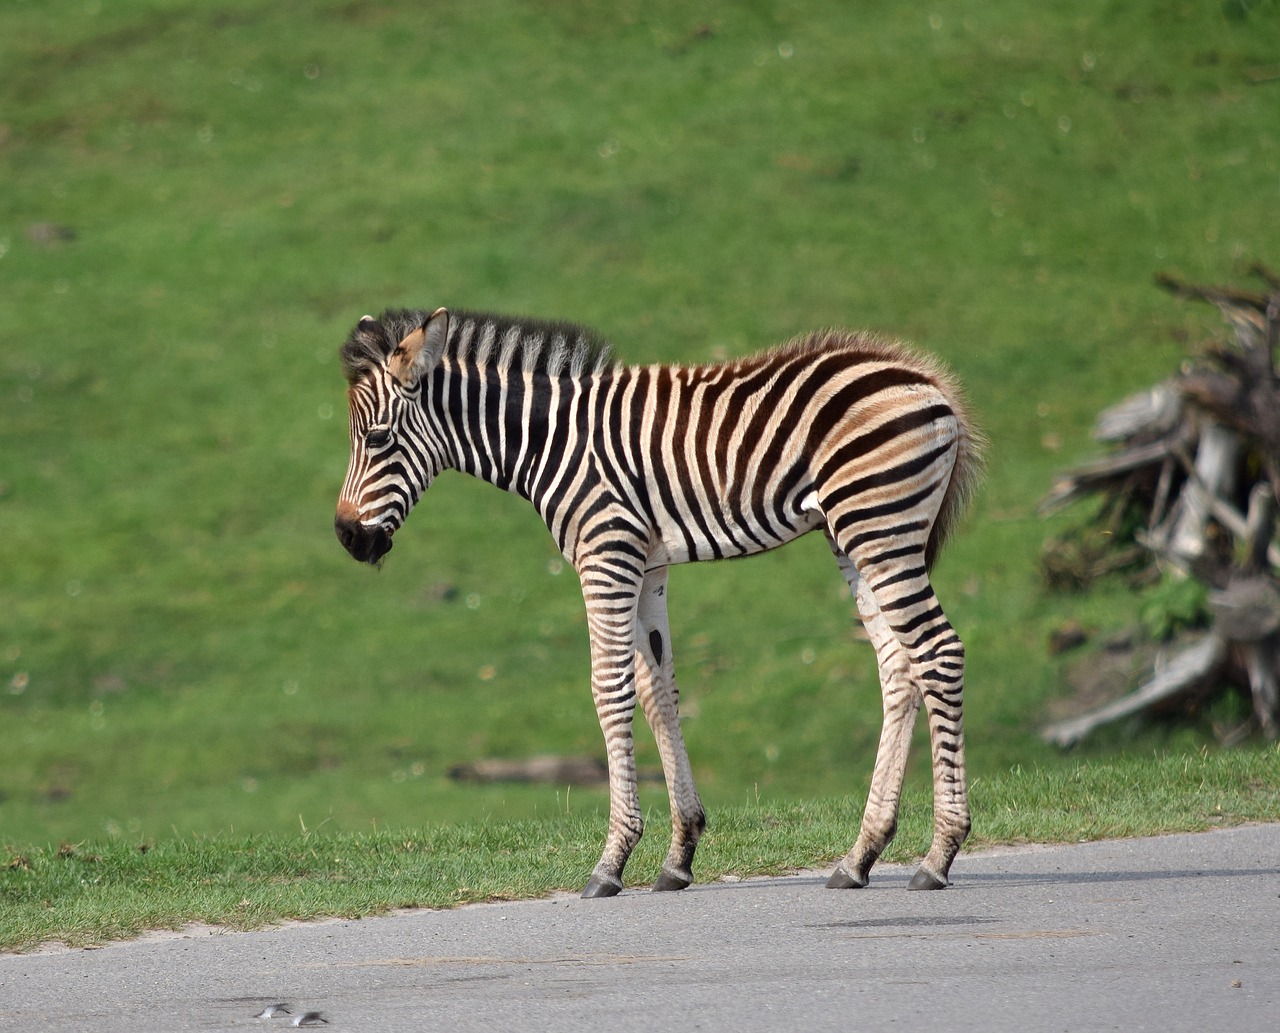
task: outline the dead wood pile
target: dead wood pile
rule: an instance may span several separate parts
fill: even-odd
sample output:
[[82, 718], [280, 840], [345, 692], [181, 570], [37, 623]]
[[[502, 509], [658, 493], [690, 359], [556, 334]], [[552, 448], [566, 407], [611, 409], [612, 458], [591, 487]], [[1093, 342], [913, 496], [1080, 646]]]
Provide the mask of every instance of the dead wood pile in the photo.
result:
[[1084, 588], [1098, 575], [1116, 570], [1175, 571], [1208, 588], [1209, 628], [1160, 665], [1133, 694], [1043, 730], [1047, 740], [1069, 747], [1106, 723], [1235, 687], [1251, 695], [1255, 725], [1268, 740], [1280, 738], [1280, 552], [1274, 538], [1280, 491], [1280, 389], [1274, 355], [1280, 332], [1280, 276], [1256, 266], [1252, 271], [1268, 285], [1265, 292], [1194, 286], [1163, 274], [1156, 282], [1178, 296], [1206, 301], [1217, 307], [1234, 333], [1234, 342], [1209, 344], [1174, 377], [1101, 413], [1094, 437], [1112, 446], [1108, 455], [1059, 475], [1041, 508], [1051, 512], [1085, 496], [1102, 500], [1091, 533], [1066, 536], [1046, 546], [1044, 564], [1049, 583]]

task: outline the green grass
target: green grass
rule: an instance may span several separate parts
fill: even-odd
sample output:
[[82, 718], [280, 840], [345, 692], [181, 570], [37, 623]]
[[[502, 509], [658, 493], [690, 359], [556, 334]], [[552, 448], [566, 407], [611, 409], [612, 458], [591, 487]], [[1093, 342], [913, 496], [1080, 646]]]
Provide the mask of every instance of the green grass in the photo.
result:
[[[595, 861], [602, 821], [571, 814], [532, 820], [422, 826], [375, 832], [308, 831], [304, 834], [222, 835], [167, 838], [143, 848], [117, 838], [0, 855], [0, 950], [25, 950], [51, 940], [78, 947], [199, 921], [245, 930], [284, 920], [336, 916], [359, 918], [403, 907], [446, 907], [474, 901], [528, 898], [582, 886]], [[1057, 842], [1206, 829], [1245, 821], [1280, 820], [1280, 795], [1274, 780], [1277, 752], [1274, 747], [1201, 755], [1128, 758], [1049, 770], [1018, 771], [978, 781], [972, 789], [978, 817], [969, 849], [1011, 842]], [[834, 860], [848, 848], [862, 800], [844, 796], [787, 804], [739, 806], [714, 815], [696, 860], [699, 880], [778, 873]], [[929, 798], [917, 787], [906, 796], [903, 823], [886, 859], [908, 862], [923, 853], [930, 837]], [[628, 884], [642, 886], [656, 878], [665, 851], [666, 815], [649, 817], [650, 830], [628, 869]], [[955, 876], [963, 880], [964, 856], [960, 857]]]
[[[459, 786], [446, 772], [475, 757], [599, 752], [580, 597], [535, 515], [520, 501], [459, 477], [442, 478], [410, 520], [380, 575], [349, 561], [330, 524], [347, 449], [337, 346], [360, 314], [403, 303], [522, 311], [595, 325], [632, 361], [691, 360], [747, 352], [825, 324], [871, 326], [944, 355], [960, 375], [993, 442], [988, 488], [938, 571], [939, 592], [969, 646], [967, 724], [973, 773], [995, 779], [1015, 767], [1072, 770], [1036, 735], [1063, 671], [1044, 649], [1049, 630], [1068, 616], [1105, 631], [1130, 621], [1142, 604], [1119, 582], [1086, 599], [1047, 593], [1036, 562], [1047, 527], [1035, 513], [1053, 472], [1091, 450], [1086, 431], [1099, 407], [1164, 376], [1217, 318], [1151, 288], [1157, 268], [1219, 281], [1258, 261], [1279, 263], [1280, 88], [1253, 73], [1273, 66], [1278, 4], [950, 2], [925, 10], [890, 3], [645, 3], [171, 0], [14, 0], [0, 9], [0, 843], [35, 856], [65, 840], [116, 848], [293, 835], [300, 825], [350, 837], [429, 823], [555, 817], [564, 788]], [[815, 538], [750, 562], [678, 569], [671, 578], [674, 648], [695, 772], [708, 805], [781, 807], [858, 790], [870, 769], [880, 719], [872, 656], [853, 636], [852, 606], [823, 543]], [[1213, 741], [1209, 720], [1126, 729], [1080, 754], [1105, 760], [1117, 749], [1187, 753]], [[593, 821], [603, 794], [573, 790], [574, 813]], [[641, 738], [640, 763], [657, 763], [652, 741]], [[928, 778], [917, 748], [911, 783]]]

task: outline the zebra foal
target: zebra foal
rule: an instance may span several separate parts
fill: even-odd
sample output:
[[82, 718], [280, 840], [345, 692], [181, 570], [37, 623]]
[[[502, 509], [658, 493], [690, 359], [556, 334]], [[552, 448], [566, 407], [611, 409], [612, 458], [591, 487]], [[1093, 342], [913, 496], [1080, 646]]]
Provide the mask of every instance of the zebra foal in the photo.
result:
[[934, 836], [910, 889], [941, 889], [970, 824], [962, 729], [963, 646], [939, 605], [927, 575], [933, 559], [976, 484], [982, 443], [948, 374], [934, 361], [867, 335], [832, 330], [807, 336], [770, 352], [717, 365], [624, 367], [615, 364], [605, 343], [579, 327], [440, 309], [432, 313], [396, 310], [360, 320], [340, 350], [348, 387], [351, 457], [334, 518], [338, 538], [355, 560], [377, 565], [392, 547], [392, 537], [433, 479], [445, 468], [467, 472], [530, 500], [579, 576], [588, 618], [593, 698], [606, 743], [611, 811], [605, 847], [582, 896], [610, 896], [621, 890], [623, 868], [643, 832], [631, 730], [637, 701], [654, 732], [670, 797], [672, 837], [656, 890], [682, 889], [693, 881], [692, 858], [706, 823], [679, 726], [666, 595], [668, 565], [762, 552], [821, 528], [852, 590], [876, 654], [883, 697], [882, 732], [860, 832], [828, 883], [833, 888], [861, 887], [895, 831], [911, 729], [922, 704], [929, 723], [934, 783]]

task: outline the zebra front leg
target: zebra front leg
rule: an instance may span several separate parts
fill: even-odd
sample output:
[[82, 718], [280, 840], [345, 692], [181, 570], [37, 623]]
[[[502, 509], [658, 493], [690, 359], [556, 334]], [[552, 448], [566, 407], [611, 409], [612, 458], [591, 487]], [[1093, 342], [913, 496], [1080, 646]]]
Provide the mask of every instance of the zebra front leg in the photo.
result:
[[864, 580], [860, 581], [851, 564], [837, 551], [842, 570], [850, 581], [858, 601], [859, 613], [876, 654], [883, 704], [883, 723], [879, 745], [862, 821], [856, 841], [848, 853], [838, 864], [827, 884], [830, 889], [862, 888], [868, 884], [870, 869], [896, 833], [901, 793], [912, 732], [920, 703], [920, 695], [912, 683], [909, 659]]
[[634, 632], [637, 601], [635, 587], [622, 584], [609, 572], [583, 571], [581, 578], [587, 609], [592, 675], [592, 694], [605, 742], [610, 791], [609, 826], [604, 851], [583, 891], [583, 898], [608, 897], [621, 892], [623, 870], [644, 829], [639, 800], [632, 727], [636, 696], [636, 678]]
[[637, 686], [642, 707], [658, 746], [668, 790], [672, 825], [672, 836], [668, 854], [653, 889], [659, 891], [683, 889], [693, 882], [692, 863], [697, 844], [705, 828], [705, 813], [697, 791], [678, 719], [678, 689], [675, 681], [666, 601], [667, 567], [648, 572], [642, 587], [637, 611], [636, 658]]

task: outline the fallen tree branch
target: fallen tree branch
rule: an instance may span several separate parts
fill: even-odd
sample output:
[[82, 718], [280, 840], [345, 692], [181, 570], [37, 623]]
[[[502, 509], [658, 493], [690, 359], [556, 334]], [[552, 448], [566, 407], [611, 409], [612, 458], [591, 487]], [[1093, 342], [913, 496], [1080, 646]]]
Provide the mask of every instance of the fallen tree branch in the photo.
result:
[[1227, 642], [1210, 632], [1192, 646], [1175, 656], [1167, 665], [1156, 671], [1153, 677], [1132, 694], [1093, 710], [1083, 715], [1056, 723], [1045, 728], [1042, 734], [1046, 740], [1062, 747], [1074, 746], [1099, 727], [1185, 695], [1201, 687], [1223, 664], [1227, 656]]
[[1132, 448], [1120, 453], [1083, 464], [1060, 476], [1039, 506], [1040, 515], [1047, 515], [1062, 509], [1071, 502], [1106, 485], [1122, 481], [1127, 475], [1162, 462], [1171, 456], [1176, 456], [1178, 447], [1185, 445], [1182, 434], [1173, 439], [1164, 439]]

